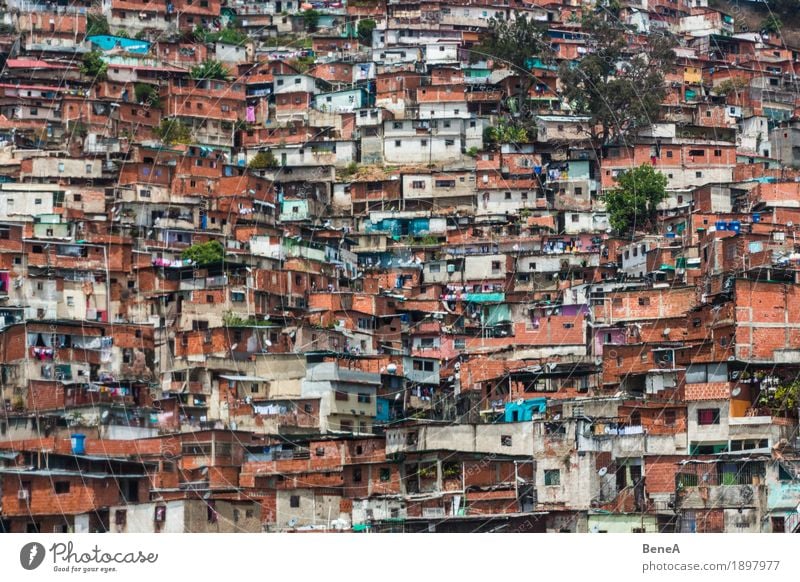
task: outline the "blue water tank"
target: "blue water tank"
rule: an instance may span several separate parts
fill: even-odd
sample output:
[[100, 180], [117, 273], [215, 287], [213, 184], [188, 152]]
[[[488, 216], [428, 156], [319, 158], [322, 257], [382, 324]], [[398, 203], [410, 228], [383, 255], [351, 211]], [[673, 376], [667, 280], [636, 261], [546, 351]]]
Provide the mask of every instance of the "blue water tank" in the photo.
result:
[[727, 223], [723, 221], [717, 221], [715, 224], [715, 229], [719, 231], [722, 231], [727, 230]]
[[741, 229], [741, 225], [740, 221], [732, 221], [728, 223], [728, 230], [738, 233]]
[[73, 454], [80, 455], [85, 454], [85, 434], [71, 434], [71, 445]]
[[752, 218], [752, 222], [755, 223], [760, 223], [760, 214], [758, 213], [753, 213]]

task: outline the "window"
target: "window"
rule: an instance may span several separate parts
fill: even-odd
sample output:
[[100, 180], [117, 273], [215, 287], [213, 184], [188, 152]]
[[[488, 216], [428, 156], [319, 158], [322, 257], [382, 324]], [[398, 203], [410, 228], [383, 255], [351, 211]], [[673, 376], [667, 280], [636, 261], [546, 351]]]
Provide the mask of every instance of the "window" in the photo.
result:
[[666, 157], [668, 158], [672, 158], [673, 156], [673, 152], [671, 151], [667, 151], [666, 153]]
[[648, 297], [639, 297], [638, 300], [638, 304], [641, 306], [649, 306], [650, 304], [650, 298]]
[[695, 172], [695, 177], [698, 178], [702, 178], [703, 174], [702, 175], [702, 171], [699, 171]]
[[427, 361], [423, 362], [423, 370], [426, 371], [431, 372], [434, 370], [434, 366], [432, 361]]
[[70, 491], [70, 483], [67, 481], [56, 481], [54, 484], [54, 489], [56, 494], [68, 494]]
[[491, 264], [491, 268], [493, 272], [498, 271], [501, 269], [501, 262], [499, 261], [492, 261]]
[[720, 149], [715, 149], [714, 152], [714, 156], [716, 157], [720, 157], [722, 154], [722, 150]]
[[352, 432], [353, 428], [353, 422], [349, 420], [343, 420], [341, 421], [340, 422], [340, 430], [343, 431], [348, 432]]
[[386, 482], [390, 481], [391, 476], [391, 472], [390, 468], [381, 468], [380, 471], [380, 479], [382, 482]]
[[300, 497], [297, 495], [291, 495], [290, 498], [290, 507], [293, 508], [299, 508], [300, 506]]
[[674, 426], [676, 422], [676, 414], [675, 410], [666, 410], [664, 413], [664, 424], [667, 426]]
[[466, 340], [463, 338], [458, 338], [454, 340], [454, 349], [458, 350], [462, 350], [466, 349]]
[[367, 393], [359, 393], [358, 396], [358, 402], [361, 403], [370, 403], [371, 401], [371, 395]]
[[416, 181], [412, 181], [411, 187], [414, 189], [425, 189], [425, 182], [420, 180]]
[[361, 482], [362, 480], [362, 469], [359, 467], [354, 467], [353, 472], [353, 481], [356, 482]]
[[402, 143], [402, 141], [400, 140], [395, 140], [394, 144], [396, 148], [397, 147], [401, 147]]
[[571, 221], [572, 223], [576, 223], [579, 222], [579, 215], [577, 214], [572, 214], [571, 217]]
[[337, 390], [336, 392], [335, 390], [335, 400], [338, 401], [348, 401], [349, 399], [349, 394], [346, 392]]
[[707, 409], [698, 409], [698, 425], [716, 425], [720, 424], [720, 409], [716, 408], [711, 408]]
[[545, 486], [560, 486], [560, 470], [556, 469], [549, 470], [544, 470], [544, 482]]
[[501, 446], [505, 446], [509, 447], [512, 446], [512, 436], [510, 435], [501, 435], [500, 440], [500, 441]]
[[451, 139], [446, 139], [445, 142], [445, 146], [449, 147], [450, 146], [454, 146], [455, 144], [455, 140]]

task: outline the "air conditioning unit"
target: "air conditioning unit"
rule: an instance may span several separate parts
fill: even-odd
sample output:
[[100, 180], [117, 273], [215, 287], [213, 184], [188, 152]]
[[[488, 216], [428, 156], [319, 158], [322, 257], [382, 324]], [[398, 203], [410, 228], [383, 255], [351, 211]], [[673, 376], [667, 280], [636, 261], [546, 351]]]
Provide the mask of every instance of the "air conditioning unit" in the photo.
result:
[[18, 500], [28, 500], [29, 498], [29, 491], [25, 489], [22, 489], [18, 490], [17, 495]]

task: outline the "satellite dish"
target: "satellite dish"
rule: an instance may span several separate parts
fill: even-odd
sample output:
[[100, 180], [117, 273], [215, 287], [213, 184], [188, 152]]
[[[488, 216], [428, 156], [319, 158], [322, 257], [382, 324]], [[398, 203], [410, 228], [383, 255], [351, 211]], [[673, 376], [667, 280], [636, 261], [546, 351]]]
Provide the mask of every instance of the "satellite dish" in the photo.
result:
[[605, 467], [601, 467], [598, 471], [598, 475], [601, 477], [603, 477], [607, 475], [608, 471], [607, 467], [603, 466]]
[[668, 225], [667, 227], [667, 231], [670, 232], [674, 231], [673, 230], [673, 226], [672, 225]]
[[665, 336], [669, 336], [670, 332], [671, 332], [671, 328], [665, 328], [663, 331], [663, 335]]
[[101, 415], [101, 422], [104, 424], [108, 423], [110, 419], [110, 411], [108, 410], [104, 410]]
[[793, 227], [793, 221], [788, 221], [786, 224], [787, 227]]
[[731, 392], [731, 396], [736, 397], [738, 397], [741, 393], [741, 387], [737, 386]]
[[296, 517], [292, 517], [294, 518], [289, 519], [287, 523], [288, 526], [291, 527], [295, 527], [298, 522], [298, 518]]
[[265, 343], [265, 344], [267, 347], [271, 347], [272, 346], [272, 342], [270, 340], [266, 340]]

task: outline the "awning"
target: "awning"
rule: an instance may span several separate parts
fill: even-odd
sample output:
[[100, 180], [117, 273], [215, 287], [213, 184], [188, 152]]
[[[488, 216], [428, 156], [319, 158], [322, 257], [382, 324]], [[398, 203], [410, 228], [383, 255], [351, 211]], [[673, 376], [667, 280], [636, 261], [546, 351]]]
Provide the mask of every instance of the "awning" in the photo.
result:
[[242, 375], [220, 375], [220, 378], [231, 381], [240, 381], [261, 382], [265, 382], [269, 380], [262, 377]]
[[486, 303], [501, 302], [505, 300], [505, 294], [501, 292], [497, 293], [468, 293], [464, 294], [464, 300], [468, 302], [481, 303]]

